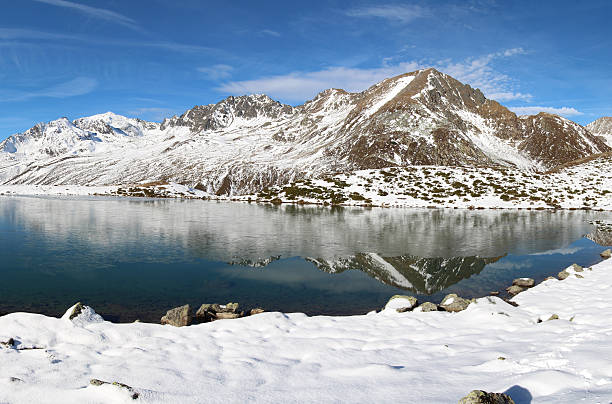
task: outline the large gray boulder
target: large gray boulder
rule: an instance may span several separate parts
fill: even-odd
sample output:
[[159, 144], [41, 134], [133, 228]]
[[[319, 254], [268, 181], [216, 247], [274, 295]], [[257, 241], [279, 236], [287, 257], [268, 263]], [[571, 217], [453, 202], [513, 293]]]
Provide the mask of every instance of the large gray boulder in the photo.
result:
[[511, 397], [505, 394], [501, 393], [492, 393], [486, 392], [482, 390], [474, 390], [460, 400], [459, 399], [459, 404], [515, 404]]
[[161, 318], [161, 324], [166, 326], [166, 324], [178, 327], [187, 326], [191, 324], [191, 309], [189, 304], [183, 306], [177, 307], [170, 310]]
[[470, 300], [462, 298], [455, 294], [449, 294], [444, 298], [439, 306], [446, 311], [451, 312], [458, 312], [466, 309], [470, 305]]

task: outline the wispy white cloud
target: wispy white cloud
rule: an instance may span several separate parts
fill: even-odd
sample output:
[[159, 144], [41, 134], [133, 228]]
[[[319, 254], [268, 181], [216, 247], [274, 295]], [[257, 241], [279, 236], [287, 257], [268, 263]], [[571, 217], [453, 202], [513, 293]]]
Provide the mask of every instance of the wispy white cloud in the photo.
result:
[[141, 29], [135, 20], [119, 13], [106, 9], [94, 7], [86, 5], [65, 0], [32, 0], [34, 1], [54, 6], [71, 9], [91, 17], [121, 25], [135, 30], [139, 30]]
[[0, 27], [0, 39], [4, 40], [25, 39], [41, 39], [45, 40], [64, 39], [76, 39], [76, 37], [70, 35], [55, 33], [46, 32], [34, 30], [27, 29], [13, 28], [8, 28]]
[[9, 102], [24, 101], [36, 98], [66, 98], [88, 94], [94, 90], [98, 85], [98, 81], [95, 79], [87, 77], [78, 77], [71, 80], [48, 87], [40, 90], [34, 91], [13, 92], [0, 97], [0, 102]]
[[234, 67], [224, 64], [217, 64], [209, 67], [201, 67], [197, 68], [198, 71], [205, 74], [207, 78], [214, 81], [231, 77], [232, 72]]
[[518, 47], [484, 55], [479, 57], [471, 58], [458, 62], [448, 61], [441, 61], [436, 64], [435, 67], [459, 80], [479, 89], [489, 98], [499, 101], [522, 100], [527, 101], [533, 98], [531, 94], [516, 92], [512, 91], [513, 83], [512, 79], [507, 75], [496, 70], [493, 65], [496, 60], [525, 54], [527, 52], [522, 48]]
[[487, 97], [498, 101], [519, 100], [530, 100], [532, 95], [513, 91], [514, 84], [512, 79], [494, 68], [494, 62], [499, 59], [512, 57], [526, 53], [522, 48], [513, 48], [475, 58], [470, 58], [457, 62], [446, 60], [436, 62], [416, 61], [390, 63], [389, 59], [385, 59], [380, 67], [370, 68], [360, 68], [332, 67], [317, 71], [309, 72], [297, 71], [282, 75], [273, 76], [250, 80], [228, 82], [218, 87], [218, 91], [231, 94], [258, 93], [263, 93], [292, 102], [299, 102], [311, 98], [322, 90], [333, 87], [340, 88], [353, 92], [363, 91], [370, 86], [386, 78], [427, 67], [433, 67], [475, 87], [480, 88]]
[[278, 32], [270, 29], [264, 29], [260, 31], [263, 34], [276, 37], [280, 37], [282, 35]]
[[582, 250], [584, 248], [580, 247], [564, 247], [564, 248], [549, 250], [541, 252], [529, 254], [533, 256], [548, 255], [560, 254], [561, 255], [570, 255]]
[[380, 18], [403, 23], [408, 23], [418, 18], [425, 17], [428, 13], [427, 9], [418, 5], [379, 5], [375, 6], [350, 9], [346, 11], [346, 15], [353, 17]]
[[518, 115], [534, 115], [540, 112], [544, 112], [564, 116], [576, 116], [583, 115], [584, 113], [572, 107], [557, 107], [535, 106], [526, 106], [524, 107], [509, 107], [510, 110], [514, 112]]
[[504, 260], [496, 262], [495, 262], [488, 265], [488, 268], [492, 269], [515, 270], [527, 268], [531, 266], [532, 265], [528, 262], [515, 262]]
[[128, 115], [151, 121], [161, 121], [164, 119], [176, 114], [176, 111], [170, 108], [156, 107], [145, 107], [133, 109], [128, 111]]
[[83, 42], [91, 45], [112, 46], [143, 48], [153, 48], [167, 50], [180, 53], [190, 53], [215, 52], [218, 50], [213, 48], [204, 46], [180, 43], [172, 41], [148, 41], [120, 40], [93, 38], [81, 35], [71, 35], [27, 29], [20, 29], [0, 27], [0, 40], [11, 41], [10, 43], [0, 42], [0, 45], [14, 46], [25, 45], [21, 42], [14, 42], [14, 40], [33, 41], [37, 40], [44, 41], [54, 41], [63, 42], [70, 41]]
[[386, 78], [418, 69], [419, 65], [414, 62], [408, 62], [395, 65], [369, 69], [338, 67], [333, 67], [313, 72], [294, 72], [284, 75], [273, 76], [259, 79], [229, 82], [218, 87], [218, 91], [230, 94], [240, 94], [263, 93], [289, 101], [301, 102], [312, 97], [322, 90], [333, 87], [355, 92], [360, 91]]

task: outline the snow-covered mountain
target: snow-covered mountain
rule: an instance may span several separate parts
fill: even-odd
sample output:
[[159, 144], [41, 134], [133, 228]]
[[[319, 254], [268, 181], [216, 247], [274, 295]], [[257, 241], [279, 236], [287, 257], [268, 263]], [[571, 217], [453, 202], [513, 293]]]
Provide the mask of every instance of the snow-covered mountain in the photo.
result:
[[586, 126], [586, 127], [590, 132], [597, 136], [601, 137], [608, 145], [608, 146], [612, 147], [612, 117], [602, 117], [591, 123]]
[[69, 121], [65, 118], [36, 126], [28, 131], [12, 136], [0, 144], [0, 184], [54, 184], [109, 185], [137, 183], [145, 181], [172, 181], [190, 185], [211, 193], [232, 195], [256, 192], [267, 186], [283, 184], [297, 179], [321, 177], [341, 172], [397, 166], [423, 165], [478, 166], [507, 166], [539, 171], [597, 153], [612, 151], [611, 147], [580, 125], [558, 116], [543, 113], [533, 116], [519, 117], [495, 101], [486, 99], [481, 92], [433, 69], [425, 69], [387, 79], [358, 94], [330, 88], [299, 107], [281, 104], [264, 95], [229, 97], [214, 105], [197, 106], [181, 115], [164, 120], [161, 124], [128, 118], [109, 113]]

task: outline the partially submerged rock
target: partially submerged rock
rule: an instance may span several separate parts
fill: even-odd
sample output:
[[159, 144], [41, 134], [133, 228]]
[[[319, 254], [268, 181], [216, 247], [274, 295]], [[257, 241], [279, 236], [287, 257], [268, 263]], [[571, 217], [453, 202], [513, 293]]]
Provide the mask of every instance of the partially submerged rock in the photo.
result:
[[511, 397], [506, 394], [502, 393], [491, 393], [481, 390], [474, 390], [460, 400], [459, 399], [459, 404], [515, 404]]
[[535, 283], [534, 279], [530, 278], [519, 278], [513, 280], [513, 286], [518, 286], [524, 288], [529, 288], [534, 287]]
[[417, 303], [417, 298], [413, 296], [403, 295], [393, 295], [389, 300], [385, 306], [384, 310], [395, 310], [399, 313], [409, 311], [416, 307]]
[[108, 384], [119, 387], [120, 388], [126, 389], [127, 391], [131, 393], [131, 398], [135, 400], [139, 397], [139, 393], [134, 391], [134, 389], [130, 386], [122, 383], [116, 382], [108, 382], [97, 379], [90, 379], [90, 384], [94, 386], [101, 386], [107, 384]]
[[514, 285], [507, 288], [508, 293], [514, 296], [526, 290], [526, 288], [520, 286]]
[[227, 303], [226, 305], [214, 304], [202, 304], [196, 313], [195, 320], [198, 323], [202, 323], [211, 322], [216, 320], [229, 319], [233, 319], [242, 317], [244, 313], [239, 311], [239, 303]]
[[162, 317], [160, 321], [162, 325], [166, 325], [166, 324], [178, 327], [187, 326], [191, 324], [191, 309], [189, 304], [183, 306], [177, 307], [170, 310]]
[[250, 316], [260, 314], [265, 312], [266, 311], [262, 308], [254, 308], [250, 310], [249, 313]]
[[439, 306], [446, 311], [451, 312], [458, 312], [466, 309], [470, 305], [470, 300], [462, 298], [455, 294], [449, 294], [444, 298]]
[[612, 257], [612, 249], [607, 249], [599, 254], [604, 259], [608, 259]]
[[569, 277], [570, 273], [565, 270], [562, 271], [558, 273], [558, 278], [559, 280], [563, 280]]

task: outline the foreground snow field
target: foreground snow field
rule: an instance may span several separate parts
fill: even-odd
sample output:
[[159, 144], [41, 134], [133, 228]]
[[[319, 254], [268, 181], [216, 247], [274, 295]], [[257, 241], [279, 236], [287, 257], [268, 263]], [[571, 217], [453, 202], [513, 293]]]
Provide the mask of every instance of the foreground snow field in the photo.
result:
[[[348, 317], [308, 317], [302, 314], [265, 313], [241, 319], [220, 321], [181, 328], [142, 323], [113, 324], [88, 311], [72, 320], [25, 313], [15, 313], [0, 317], [0, 341], [16, 340], [16, 347], [0, 347], [0, 402], [16, 403], [49, 402], [67, 403], [132, 402], [132, 391], [108, 384], [100, 386], [90, 385], [91, 379], [123, 383], [133, 387], [140, 402], [376, 402], [453, 403], [474, 389], [508, 393], [519, 403], [609, 403], [612, 398], [612, 305], [608, 294], [612, 283], [612, 259], [576, 274], [563, 281], [549, 280], [514, 297], [519, 307], [514, 307], [495, 297], [479, 299], [462, 312], [397, 312], [393, 310]], [[560, 319], [546, 321], [555, 313]]]

